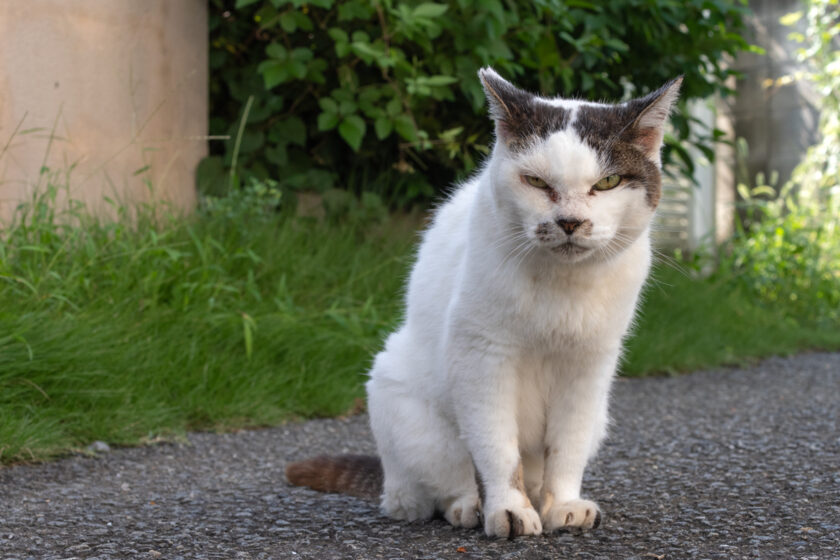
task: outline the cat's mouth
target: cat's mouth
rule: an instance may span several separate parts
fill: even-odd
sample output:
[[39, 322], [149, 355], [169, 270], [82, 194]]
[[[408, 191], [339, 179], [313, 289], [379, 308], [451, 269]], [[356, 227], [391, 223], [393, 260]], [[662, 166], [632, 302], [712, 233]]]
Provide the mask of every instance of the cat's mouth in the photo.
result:
[[555, 253], [569, 256], [576, 255], [580, 255], [589, 251], [589, 248], [574, 243], [570, 241], [567, 241], [551, 247], [550, 250]]

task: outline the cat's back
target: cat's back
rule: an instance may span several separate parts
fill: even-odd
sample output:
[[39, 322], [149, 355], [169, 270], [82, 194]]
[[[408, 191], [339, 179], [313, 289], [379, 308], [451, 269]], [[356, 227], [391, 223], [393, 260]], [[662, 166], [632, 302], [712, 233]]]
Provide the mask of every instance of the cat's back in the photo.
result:
[[451, 303], [456, 283], [462, 272], [470, 212], [477, 191], [479, 178], [460, 185], [436, 210], [429, 226], [424, 233], [411, 272], [406, 295], [406, 308], [404, 321], [400, 328], [389, 336], [382, 351], [377, 357], [370, 373], [372, 379], [368, 386], [368, 392], [377, 391], [378, 383], [409, 382], [417, 394], [437, 391], [435, 385], [422, 382], [436, 371], [435, 361], [441, 354], [440, 345], [444, 329], [445, 318]]
[[448, 199], [437, 210], [430, 226], [424, 234], [415, 265], [412, 270], [407, 297], [407, 322], [410, 326], [429, 329], [436, 322], [439, 326], [451, 300], [455, 284], [462, 268], [467, 240], [471, 209], [475, 206], [475, 200], [481, 177], [475, 177], [457, 188]]

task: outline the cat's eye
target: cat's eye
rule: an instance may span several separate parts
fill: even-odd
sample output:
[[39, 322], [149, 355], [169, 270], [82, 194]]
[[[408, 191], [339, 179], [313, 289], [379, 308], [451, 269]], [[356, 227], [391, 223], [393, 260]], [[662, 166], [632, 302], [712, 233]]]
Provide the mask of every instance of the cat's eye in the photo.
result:
[[535, 176], [523, 175], [523, 179], [530, 185], [537, 188], [547, 188], [548, 184], [544, 180], [540, 178]]
[[608, 190], [614, 188], [619, 185], [622, 179], [620, 175], [614, 174], [603, 178], [593, 185], [593, 189], [601, 191]]

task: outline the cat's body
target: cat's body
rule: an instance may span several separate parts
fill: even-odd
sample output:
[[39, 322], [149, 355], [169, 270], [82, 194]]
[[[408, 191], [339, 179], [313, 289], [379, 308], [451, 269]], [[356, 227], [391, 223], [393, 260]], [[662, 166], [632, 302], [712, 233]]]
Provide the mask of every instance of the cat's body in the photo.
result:
[[[533, 534], [568, 526], [591, 527], [601, 519], [597, 504], [579, 497], [584, 468], [606, 434], [608, 393], [620, 352], [651, 262], [648, 228], [660, 193], [659, 156], [663, 125], [680, 84], [672, 83], [644, 99], [617, 106], [536, 98], [510, 85], [489, 69], [481, 74], [498, 130], [493, 154], [480, 174], [459, 188], [438, 211], [423, 240], [408, 288], [406, 320], [375, 360], [367, 385], [370, 420], [384, 472], [382, 510], [397, 519], [427, 519], [438, 509], [452, 525], [474, 527], [483, 513], [485, 532], [493, 537]], [[339, 491], [341, 485], [315, 484], [317, 468], [304, 462], [289, 468], [290, 481]]]

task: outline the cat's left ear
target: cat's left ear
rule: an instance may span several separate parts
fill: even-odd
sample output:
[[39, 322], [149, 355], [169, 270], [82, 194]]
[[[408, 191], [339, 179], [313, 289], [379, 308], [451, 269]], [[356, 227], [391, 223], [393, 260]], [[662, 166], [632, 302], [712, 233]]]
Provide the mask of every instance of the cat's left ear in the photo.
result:
[[497, 134], [506, 144], [521, 138], [532, 124], [533, 118], [531, 114], [534, 100], [534, 95], [518, 88], [503, 78], [490, 67], [483, 67], [478, 73], [488, 101], [490, 115], [496, 123]]
[[664, 127], [673, 106], [679, 96], [679, 91], [684, 77], [679, 76], [648, 95], [635, 101], [641, 107], [640, 112], [629, 129], [633, 134], [632, 142], [638, 146], [649, 157], [658, 163], [660, 159], [659, 154], [664, 134]]

